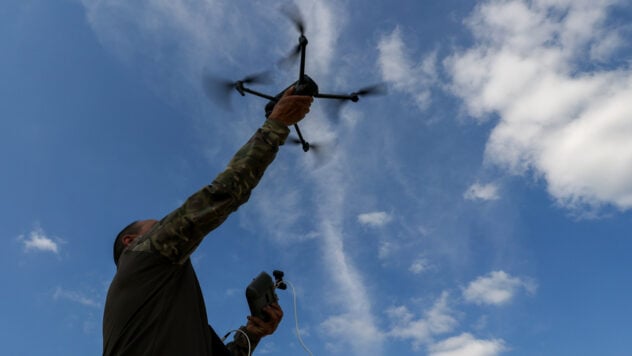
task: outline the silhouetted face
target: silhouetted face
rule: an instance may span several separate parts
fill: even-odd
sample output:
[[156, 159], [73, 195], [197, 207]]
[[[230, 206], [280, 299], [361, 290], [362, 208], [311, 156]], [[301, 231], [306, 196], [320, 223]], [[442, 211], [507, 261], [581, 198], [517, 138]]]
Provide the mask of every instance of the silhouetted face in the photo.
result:
[[137, 222], [137, 225], [139, 229], [137, 234], [131, 234], [123, 236], [122, 241], [123, 243], [126, 247], [136, 238], [143, 235], [149, 231], [150, 231], [153, 226], [158, 223], [158, 220], [148, 219], [150, 220], [144, 220]]

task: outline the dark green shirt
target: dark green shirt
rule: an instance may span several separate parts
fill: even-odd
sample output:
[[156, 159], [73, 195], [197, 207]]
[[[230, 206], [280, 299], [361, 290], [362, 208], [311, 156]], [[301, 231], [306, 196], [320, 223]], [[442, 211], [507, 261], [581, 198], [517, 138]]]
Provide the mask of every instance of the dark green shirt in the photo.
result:
[[[147, 233], [137, 238], [123, 252], [119, 260], [118, 268], [107, 295], [103, 323], [103, 355], [164, 355], [169, 356], [188, 355], [246, 355], [248, 350], [247, 341], [241, 333], [236, 333], [234, 341], [224, 346], [208, 323], [205, 305], [199, 284], [189, 257], [208, 233], [218, 226], [242, 204], [246, 202], [268, 166], [274, 159], [279, 146], [283, 144], [289, 132], [288, 128], [269, 119], [235, 155], [225, 170], [213, 182], [188, 198], [183, 205], [166, 216]], [[259, 340], [251, 339], [253, 350]]]

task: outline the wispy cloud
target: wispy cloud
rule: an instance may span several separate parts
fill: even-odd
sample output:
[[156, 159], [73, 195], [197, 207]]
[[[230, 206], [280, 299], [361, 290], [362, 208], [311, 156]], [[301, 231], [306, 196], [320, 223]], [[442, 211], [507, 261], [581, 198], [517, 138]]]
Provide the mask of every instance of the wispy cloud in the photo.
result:
[[486, 201], [497, 200], [500, 198], [497, 185], [493, 184], [494, 183], [482, 184], [477, 182], [470, 186], [464, 194], [464, 198], [468, 200], [481, 200]]
[[503, 305], [509, 303], [521, 289], [530, 294], [534, 294], [537, 288], [537, 286], [533, 280], [529, 279], [523, 279], [512, 276], [503, 271], [493, 271], [487, 275], [479, 277], [470, 283], [463, 291], [463, 296], [467, 302], [478, 304], [497, 305]]
[[58, 255], [60, 249], [58, 243], [52, 238], [48, 236], [43, 229], [39, 227], [35, 227], [29, 234], [28, 239], [22, 235], [17, 238], [24, 244], [25, 251], [29, 252], [32, 251], [51, 252]]
[[86, 296], [82, 293], [75, 291], [67, 290], [63, 288], [58, 286], [55, 290], [52, 296], [54, 300], [64, 300], [79, 304], [84, 306], [97, 308], [101, 308], [101, 303], [91, 298]]
[[[478, 339], [468, 332], [439, 341], [441, 336], [454, 332], [459, 328], [459, 320], [464, 314], [458, 307], [462, 304], [450, 299], [449, 291], [444, 291], [431, 307], [418, 317], [405, 305], [395, 306], [387, 309], [386, 314], [391, 323], [390, 328], [383, 333], [386, 337], [410, 341], [415, 352], [423, 347], [427, 348], [429, 355], [438, 356], [467, 356], [473, 355], [488, 356], [499, 355], [508, 349], [504, 340], [500, 339]], [[465, 302], [471, 303], [500, 305], [509, 302], [521, 288], [530, 293], [535, 293], [536, 286], [532, 280], [512, 277], [504, 272], [498, 271], [479, 278], [472, 282], [463, 292]], [[480, 329], [485, 327], [485, 321], [479, 321], [476, 326]]]
[[328, 347], [334, 354], [348, 354], [361, 355], [374, 353], [378, 355], [382, 354], [382, 350], [383, 334], [376, 328], [371, 316], [358, 317], [358, 313], [354, 312], [339, 314], [328, 317], [320, 326], [329, 339]]
[[625, 42], [620, 41], [622, 29], [605, 24], [609, 13], [619, 1], [559, 1], [489, 0], [480, 4], [466, 22], [475, 37], [475, 45], [448, 58], [445, 63], [452, 80], [452, 92], [463, 100], [467, 113], [482, 121], [498, 115], [499, 120], [492, 132], [486, 148], [487, 161], [503, 167], [514, 173], [523, 174], [530, 171], [547, 182], [549, 193], [561, 204], [572, 209], [610, 204], [622, 209], [632, 208], [632, 128], [632, 107], [627, 103], [632, 95], [632, 71], [628, 65], [615, 62], [612, 58]]
[[426, 271], [427, 271], [430, 266], [429, 262], [424, 258], [420, 258], [413, 261], [409, 268], [409, 271], [414, 274], [420, 274]]
[[380, 211], [376, 212], [366, 213], [358, 215], [358, 221], [363, 225], [374, 227], [381, 227], [387, 224], [392, 221], [392, 216], [386, 212]]
[[320, 220], [319, 224], [322, 234], [325, 263], [332, 280], [335, 284], [334, 289], [335, 294], [330, 294], [332, 301], [343, 311], [331, 315], [321, 325], [325, 331], [332, 339], [338, 341], [337, 346], [345, 345], [352, 348], [355, 354], [380, 354], [383, 339], [372, 310], [373, 301], [364, 284], [362, 276], [356, 267], [350, 255], [346, 252], [345, 241], [344, 219], [345, 215], [345, 196], [346, 184], [344, 178], [345, 157], [343, 153], [338, 153], [335, 159], [329, 166], [318, 173], [319, 190], [323, 195], [328, 197], [318, 208]]
[[317, 237], [318, 233], [311, 230], [305, 230], [305, 226], [310, 226], [303, 223], [306, 213], [305, 209], [300, 208], [304, 205], [302, 193], [297, 187], [288, 186], [284, 184], [269, 184], [266, 182], [272, 182], [276, 183], [283, 180], [288, 173], [289, 168], [283, 166], [277, 165], [274, 170], [267, 172], [267, 179], [262, 188], [257, 190], [258, 198], [250, 203], [256, 208], [253, 212], [255, 216], [249, 214], [242, 220], [242, 224], [251, 229], [255, 229], [255, 227], [251, 226], [253, 221], [257, 221], [262, 224], [272, 238], [278, 242], [283, 243], [294, 243], [311, 239]]
[[403, 40], [400, 28], [396, 27], [391, 33], [383, 36], [380, 40], [377, 47], [379, 52], [379, 64], [383, 80], [392, 85], [394, 89], [407, 94], [413, 98], [418, 107], [422, 110], [428, 108], [431, 102], [431, 89], [438, 77], [437, 72], [437, 56], [434, 52], [419, 61], [413, 60]]
[[[226, 28], [230, 28], [231, 37], [242, 39], [241, 43], [247, 43], [248, 24], [237, 20], [240, 13], [237, 9], [229, 9], [230, 2], [213, 0], [203, 1], [184, 1], [180, 0], [166, 1], [159, 0], [139, 2], [130, 2], [118, 0], [107, 1], [91, 0], [81, 0], [85, 8], [88, 21], [103, 44], [124, 60], [131, 61], [139, 57], [152, 56], [156, 62], [165, 65], [179, 60], [178, 66], [189, 65], [200, 66], [203, 60], [210, 56], [224, 54], [236, 42], [223, 38]], [[174, 47], [180, 50], [173, 51]]]
[[[334, 1], [304, 0], [297, 2], [304, 17], [306, 22], [306, 30], [310, 40], [309, 44], [310, 50], [319, 55], [310, 57], [310, 73], [319, 74], [327, 74], [331, 68], [331, 64], [334, 59], [337, 49], [336, 43], [346, 24], [347, 20], [346, 10]], [[295, 32], [292, 32], [292, 38], [295, 38]]]
[[380, 243], [378, 250], [378, 255], [379, 259], [383, 260], [388, 258], [392, 256], [398, 248], [399, 247], [395, 244], [391, 242], [387, 241], [384, 241]]
[[418, 319], [406, 306], [390, 307], [386, 312], [393, 325], [386, 335], [393, 338], [408, 340], [412, 341], [413, 349], [417, 350], [423, 345], [430, 343], [434, 336], [444, 334], [452, 331], [458, 326], [458, 321], [454, 316], [454, 312], [448, 303], [449, 297], [448, 293], [444, 292], [429, 310], [424, 313], [424, 317]]
[[464, 333], [458, 336], [452, 337], [432, 345], [429, 348], [429, 356], [494, 356], [498, 355], [507, 350], [504, 340], [496, 339], [487, 340], [483, 339], [477, 339], [469, 333]]

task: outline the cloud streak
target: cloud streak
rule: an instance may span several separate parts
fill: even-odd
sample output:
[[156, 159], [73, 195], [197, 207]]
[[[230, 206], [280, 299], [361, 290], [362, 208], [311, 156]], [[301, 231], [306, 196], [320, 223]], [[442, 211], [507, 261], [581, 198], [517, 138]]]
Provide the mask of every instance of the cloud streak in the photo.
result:
[[[227, 8], [228, 2], [211, 0], [194, 2], [178, 0], [171, 1], [155, 0], [131, 3], [126, 1], [116, 0], [103, 1], [95, 0], [82, 0], [88, 21], [103, 44], [124, 60], [131, 61], [137, 57], [152, 56], [156, 62], [164, 65], [174, 60], [186, 61], [178, 65], [199, 63], [214, 54], [224, 54], [233, 42], [223, 39], [221, 28], [237, 29], [239, 24], [235, 19], [239, 12]], [[241, 31], [231, 31], [233, 37], [240, 37]], [[174, 47], [179, 51], [173, 51]]]
[[79, 304], [84, 306], [97, 308], [101, 308], [101, 303], [91, 298], [87, 297], [83, 294], [79, 292], [75, 291], [67, 290], [63, 288], [58, 286], [55, 290], [52, 296], [54, 300], [64, 300]]
[[335, 296], [331, 298], [342, 312], [330, 316], [322, 323], [322, 327], [329, 336], [343, 344], [349, 343], [355, 354], [380, 354], [383, 340], [382, 334], [377, 325], [371, 309], [374, 302], [369, 296], [361, 275], [353, 263], [352, 258], [345, 252], [345, 233], [344, 226], [346, 186], [344, 179], [344, 154], [338, 153], [334, 161], [315, 178], [319, 183], [319, 189], [324, 196], [328, 197], [319, 208], [320, 226], [322, 233], [325, 264], [331, 277], [335, 284]]

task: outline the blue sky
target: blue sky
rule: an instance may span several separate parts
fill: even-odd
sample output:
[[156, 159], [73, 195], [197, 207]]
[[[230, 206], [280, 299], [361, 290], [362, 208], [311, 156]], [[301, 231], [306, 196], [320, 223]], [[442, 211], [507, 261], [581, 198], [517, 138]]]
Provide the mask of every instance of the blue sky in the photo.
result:
[[[296, 147], [284, 146], [249, 201], [206, 239], [192, 258], [206, 297], [210, 322], [220, 335], [244, 323], [248, 312], [243, 289], [261, 270], [281, 269], [297, 288], [300, 325], [305, 342], [316, 355], [627, 355], [630, 349], [632, 229], [632, 79], [630, 39], [632, 7], [623, 0], [356, 1], [298, 0], [307, 25], [308, 47], [307, 71], [324, 92], [349, 92], [372, 83], [386, 82], [389, 94], [345, 106], [337, 123], [328, 118], [321, 102], [316, 102], [302, 126], [307, 140], [327, 145], [325, 164]], [[271, 68], [275, 83], [257, 88], [273, 95], [296, 79], [296, 71], [273, 66], [296, 43], [297, 33], [275, 5], [262, 1], [7, 0], [0, 11], [0, 124], [2, 237], [0, 327], [2, 355], [89, 355], [101, 353], [101, 310], [114, 269], [110, 250], [114, 235], [131, 220], [163, 217], [221, 171], [232, 155], [262, 123], [265, 100], [232, 96], [232, 111], [224, 111], [203, 95], [201, 77], [209, 71], [233, 79]], [[282, 355], [303, 354], [294, 333], [291, 293], [278, 292], [287, 315], [277, 332], [259, 345], [259, 354]]]

